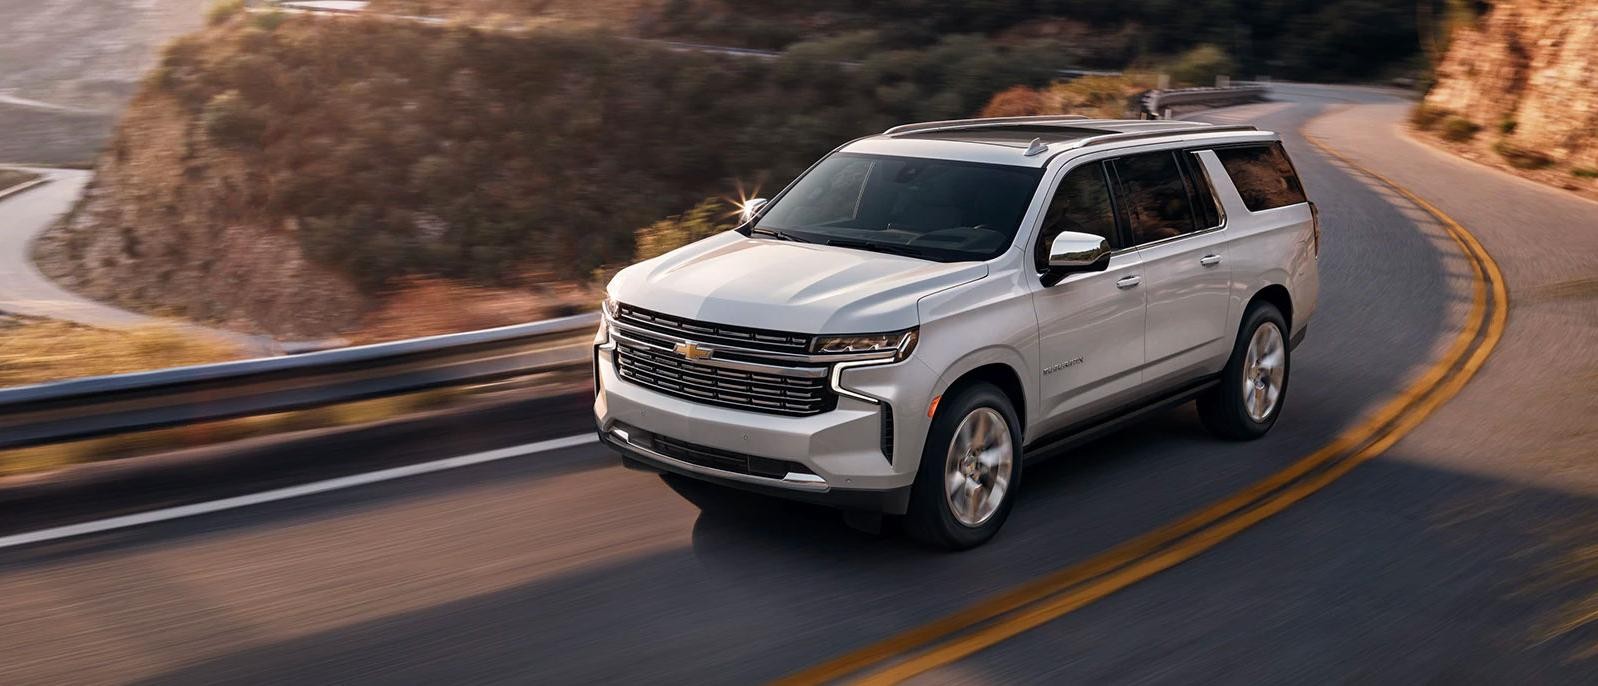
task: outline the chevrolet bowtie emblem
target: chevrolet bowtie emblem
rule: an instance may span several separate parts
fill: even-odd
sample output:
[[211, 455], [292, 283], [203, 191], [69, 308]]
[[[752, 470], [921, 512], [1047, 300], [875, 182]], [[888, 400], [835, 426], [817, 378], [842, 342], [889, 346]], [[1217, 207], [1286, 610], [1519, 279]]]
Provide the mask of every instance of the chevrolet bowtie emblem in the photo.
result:
[[690, 342], [678, 343], [674, 345], [673, 350], [687, 359], [692, 360], [698, 360], [707, 359], [713, 356], [713, 350], [699, 347], [697, 344]]

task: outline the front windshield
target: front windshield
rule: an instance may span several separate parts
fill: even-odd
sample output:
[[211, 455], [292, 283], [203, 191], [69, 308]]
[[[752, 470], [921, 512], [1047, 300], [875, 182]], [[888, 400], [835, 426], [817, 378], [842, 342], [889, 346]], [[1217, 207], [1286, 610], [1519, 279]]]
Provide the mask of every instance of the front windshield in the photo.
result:
[[1010, 246], [1042, 174], [1040, 169], [945, 160], [842, 153], [825, 158], [778, 198], [762, 216], [756, 228], [788, 235], [793, 239], [909, 255], [940, 261], [986, 260], [997, 256]]

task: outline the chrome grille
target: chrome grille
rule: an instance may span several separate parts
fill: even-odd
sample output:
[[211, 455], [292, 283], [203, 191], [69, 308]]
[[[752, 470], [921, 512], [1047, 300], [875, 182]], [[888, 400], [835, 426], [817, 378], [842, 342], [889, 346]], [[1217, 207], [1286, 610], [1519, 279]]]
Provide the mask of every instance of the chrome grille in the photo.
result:
[[810, 335], [710, 323], [654, 312], [622, 303], [618, 306], [617, 319], [622, 322], [660, 333], [679, 337], [703, 343], [731, 345], [756, 350], [804, 354], [808, 352]]
[[825, 376], [802, 376], [739, 370], [687, 360], [668, 350], [629, 340], [618, 340], [615, 359], [618, 373], [622, 378], [664, 393], [703, 403], [775, 414], [803, 416], [829, 411], [836, 406], [836, 396], [829, 390]]

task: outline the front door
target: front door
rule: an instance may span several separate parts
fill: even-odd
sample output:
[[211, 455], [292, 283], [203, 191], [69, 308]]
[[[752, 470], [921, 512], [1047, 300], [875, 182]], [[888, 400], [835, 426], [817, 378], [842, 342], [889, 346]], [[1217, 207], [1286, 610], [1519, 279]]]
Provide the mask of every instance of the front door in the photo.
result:
[[1050, 287], [1042, 287], [1050, 244], [1056, 234], [1067, 230], [1105, 236], [1114, 248], [1122, 247], [1110, 190], [1108, 168], [1100, 162], [1091, 162], [1068, 171], [1058, 183], [1033, 250], [1040, 283], [1033, 300], [1039, 323], [1040, 410], [1039, 434], [1054, 431], [1108, 409], [1138, 391], [1144, 359], [1145, 289], [1140, 286], [1142, 258], [1133, 251], [1113, 254], [1105, 271], [1072, 274]]

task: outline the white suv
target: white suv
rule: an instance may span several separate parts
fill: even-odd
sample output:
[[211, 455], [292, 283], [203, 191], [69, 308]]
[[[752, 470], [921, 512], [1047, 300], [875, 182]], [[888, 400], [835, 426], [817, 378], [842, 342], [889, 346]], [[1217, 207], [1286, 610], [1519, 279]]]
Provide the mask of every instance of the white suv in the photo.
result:
[[1053, 453], [1151, 410], [1195, 398], [1205, 425], [1227, 439], [1256, 439], [1272, 427], [1285, 401], [1291, 349], [1302, 339], [1318, 295], [1319, 221], [1276, 134], [1249, 127], [1057, 117], [1023, 117], [910, 124], [850, 142], [816, 163], [770, 202], [749, 201], [741, 227], [623, 269], [608, 286], [595, 358], [597, 431], [632, 466], [865, 512], [903, 515], [910, 534], [935, 545], [964, 549], [989, 539], [1006, 519], [1022, 481], [1023, 461]]

